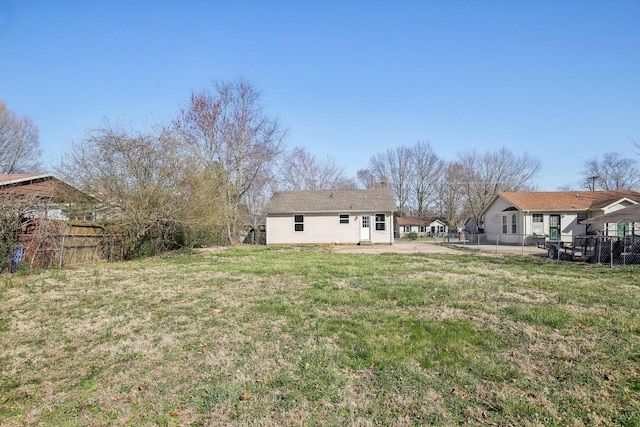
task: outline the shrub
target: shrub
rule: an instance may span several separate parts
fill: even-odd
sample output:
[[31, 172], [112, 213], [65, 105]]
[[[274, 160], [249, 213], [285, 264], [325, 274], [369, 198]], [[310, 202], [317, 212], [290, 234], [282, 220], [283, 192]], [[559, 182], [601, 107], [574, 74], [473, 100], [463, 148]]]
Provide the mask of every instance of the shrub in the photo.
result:
[[408, 239], [413, 240], [417, 240], [418, 238], [418, 237], [417, 233], [413, 232], [411, 232], [407, 235]]

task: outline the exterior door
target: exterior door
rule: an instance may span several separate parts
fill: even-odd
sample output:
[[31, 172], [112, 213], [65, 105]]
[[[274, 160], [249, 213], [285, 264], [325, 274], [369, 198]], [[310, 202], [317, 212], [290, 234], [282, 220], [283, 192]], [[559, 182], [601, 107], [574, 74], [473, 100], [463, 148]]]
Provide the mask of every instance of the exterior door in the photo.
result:
[[367, 215], [363, 215], [361, 218], [360, 241], [366, 240], [365, 241], [371, 240], [371, 226], [370, 221], [371, 217]]
[[553, 241], [554, 240], [560, 240], [561, 236], [560, 232], [561, 228], [560, 223], [560, 215], [550, 215], [549, 228], [549, 240]]

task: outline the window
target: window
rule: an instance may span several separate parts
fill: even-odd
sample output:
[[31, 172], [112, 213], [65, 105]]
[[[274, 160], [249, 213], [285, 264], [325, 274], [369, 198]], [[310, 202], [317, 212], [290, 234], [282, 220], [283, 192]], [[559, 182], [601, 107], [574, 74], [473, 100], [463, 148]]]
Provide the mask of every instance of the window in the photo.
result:
[[411, 232], [411, 226], [404, 226], [404, 231], [407, 233]]
[[502, 217], [502, 232], [503, 234], [507, 234], [508, 230], [507, 217], [508, 216], [504, 215]]
[[425, 233], [426, 231], [426, 226], [422, 225], [421, 227], [420, 225], [420, 233]]
[[512, 214], [511, 226], [512, 230], [511, 229], [512, 234], [516, 234], [517, 232], [517, 214]]
[[349, 224], [349, 215], [347, 214], [340, 214], [339, 219], [339, 223], [342, 224]]
[[304, 216], [302, 215], [294, 215], [294, 229], [296, 232], [300, 231], [300, 232], [304, 231]]
[[375, 217], [375, 229], [378, 231], [384, 231], [386, 227], [385, 218], [385, 214], [376, 214]]
[[577, 222], [579, 223], [584, 220], [588, 219], [588, 216], [586, 212], [581, 212], [577, 213]]
[[532, 214], [532, 229], [531, 231], [535, 234], [539, 235], [543, 235], [544, 233], [544, 218], [543, 214]]

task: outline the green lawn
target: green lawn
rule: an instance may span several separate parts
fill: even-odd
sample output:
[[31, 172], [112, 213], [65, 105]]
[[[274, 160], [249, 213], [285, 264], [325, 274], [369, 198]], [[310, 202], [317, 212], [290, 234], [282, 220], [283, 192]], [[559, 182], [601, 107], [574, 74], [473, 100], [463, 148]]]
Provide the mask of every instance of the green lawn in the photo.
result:
[[233, 249], [178, 253], [137, 261], [0, 277], [0, 425], [82, 426], [87, 425], [359, 425], [477, 425], [640, 426], [640, 276], [638, 268], [613, 269], [584, 264], [552, 262], [532, 257], [476, 255], [337, 254], [325, 248], [238, 247]]

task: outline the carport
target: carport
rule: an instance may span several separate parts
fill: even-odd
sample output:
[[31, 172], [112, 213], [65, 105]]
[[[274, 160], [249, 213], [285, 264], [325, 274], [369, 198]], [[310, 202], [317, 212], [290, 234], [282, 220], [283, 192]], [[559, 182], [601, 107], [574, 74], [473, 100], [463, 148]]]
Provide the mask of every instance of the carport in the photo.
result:
[[623, 222], [629, 223], [631, 232], [632, 234], [637, 224], [640, 224], [640, 204], [636, 204], [607, 214], [600, 215], [580, 222], [584, 224], [615, 224]]
[[[640, 228], [640, 204], [636, 204], [613, 212], [581, 221], [584, 224], [603, 224], [602, 232], [603, 236], [598, 237], [598, 252], [597, 261], [601, 263], [606, 262], [613, 264], [640, 264], [640, 237], [636, 233]], [[610, 224], [616, 224], [614, 233], [611, 236], [611, 232]]]

